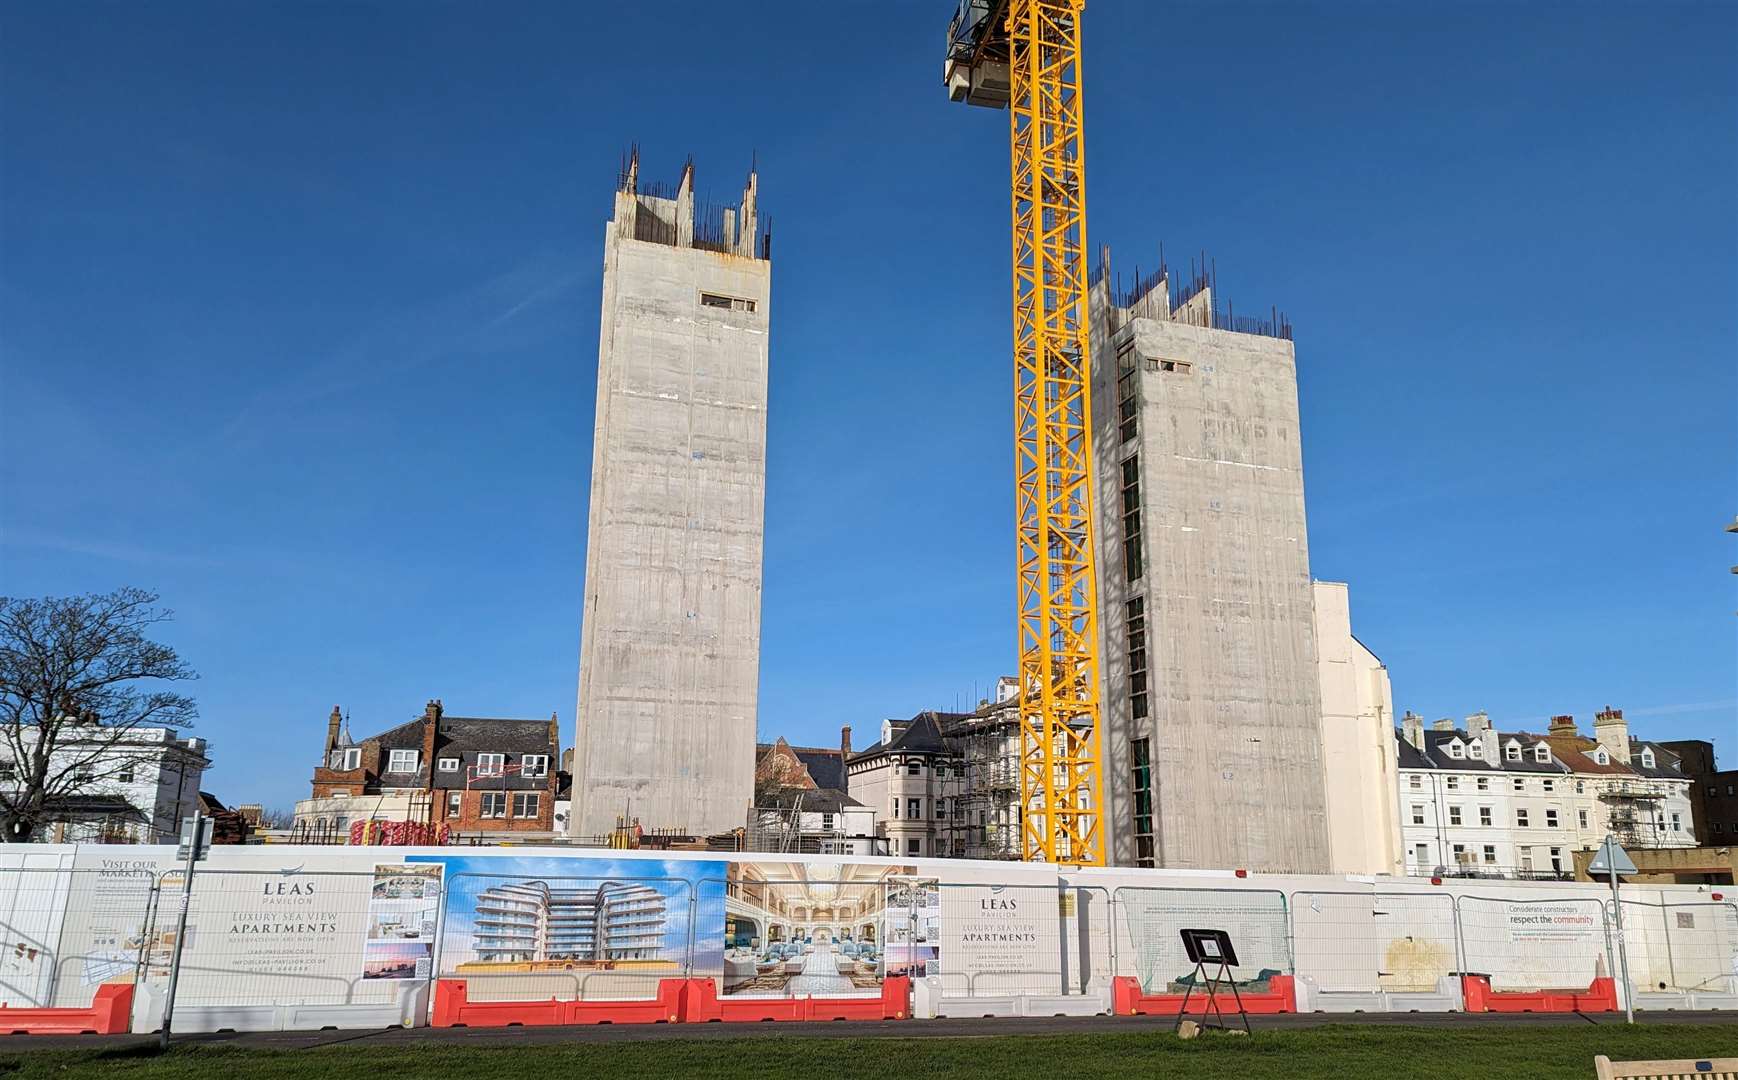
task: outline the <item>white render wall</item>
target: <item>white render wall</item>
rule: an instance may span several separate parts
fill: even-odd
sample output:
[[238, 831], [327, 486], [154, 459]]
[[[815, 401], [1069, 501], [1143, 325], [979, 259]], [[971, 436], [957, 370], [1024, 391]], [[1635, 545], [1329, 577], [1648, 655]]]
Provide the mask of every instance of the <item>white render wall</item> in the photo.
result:
[[[1399, 796], [1407, 872], [1426, 876], [1438, 867], [1475, 870], [1495, 875], [1566, 873], [1573, 872], [1573, 851], [1596, 846], [1604, 834], [1595, 780], [1564, 774], [1408, 770], [1400, 773]], [[1470, 857], [1463, 866], [1456, 853], [1456, 845]], [[1484, 826], [1481, 811], [1489, 809], [1492, 823]], [[1519, 810], [1526, 810], [1527, 825], [1519, 826]], [[1556, 811], [1557, 826], [1548, 825], [1550, 811]], [[1458, 809], [1460, 824], [1452, 823]], [[1580, 825], [1584, 813], [1589, 824]]]
[[[1646, 786], [1663, 794], [1657, 809], [1664, 826], [1650, 847], [1695, 847], [1690, 812], [1690, 782], [1588, 773], [1549, 774], [1499, 771], [1400, 770], [1398, 790], [1405, 873], [1428, 875], [1438, 866], [1474, 870], [1493, 875], [1572, 873], [1574, 851], [1596, 849], [1610, 830], [1610, 803], [1599, 796], [1610, 787]], [[1670, 828], [1673, 814], [1678, 815], [1680, 830]], [[1520, 811], [1526, 811], [1526, 825], [1520, 825]], [[1486, 809], [1491, 823], [1483, 824]], [[1554, 810], [1557, 825], [1549, 824]]]
[[[950, 786], [934, 775], [933, 758], [914, 754], [911, 759], [919, 761], [919, 775], [910, 775], [900, 754], [882, 756], [872, 763], [860, 763], [849, 771], [849, 792], [852, 798], [876, 811], [875, 826], [878, 835], [888, 838], [890, 854], [895, 857], [928, 857], [936, 854], [941, 824], [935, 817], [937, 801], [957, 794], [957, 783]], [[918, 800], [920, 813], [915, 818], [909, 813], [912, 799]]]
[[[765, 259], [633, 239], [632, 217], [654, 202], [661, 216], [677, 210], [675, 202], [622, 193], [604, 239], [604, 283], [577, 720], [573, 835], [594, 836], [610, 832], [620, 818], [637, 819], [646, 830], [664, 828], [704, 835], [742, 827], [752, 798], [763, 545], [770, 265]], [[703, 291], [754, 302], [753, 312], [704, 307]]]
[[1314, 604], [1323, 715], [1323, 751], [1332, 871], [1338, 873], [1399, 873], [1404, 871], [1398, 810], [1397, 748], [1394, 736], [1392, 692], [1386, 667], [1352, 635], [1348, 589], [1344, 583], [1314, 582]]
[[[1325, 872], [1331, 864], [1322, 755], [1321, 703], [1306, 527], [1295, 360], [1291, 341], [1200, 327], [1110, 308], [1102, 285], [1095, 289], [1092, 399], [1098, 567], [1101, 619], [1103, 765], [1110, 858], [1120, 866], [1133, 863], [1130, 740], [1148, 738], [1154, 787], [1156, 865], [1179, 868], [1239, 867], [1272, 872]], [[1139, 451], [1145, 572], [1130, 582], [1122, 547], [1121, 464]], [[1145, 603], [1150, 711], [1142, 720], [1130, 709], [1126, 603], [1137, 596]], [[1125, 444], [1118, 433], [1117, 351], [1130, 338], [1136, 345], [1140, 400], [1138, 436]], [[1189, 374], [1148, 369], [1148, 359], [1189, 361]]]
[[[126, 832], [132, 842], [150, 844], [176, 841], [182, 820], [195, 814], [204, 771], [209, 767], [206, 740], [198, 736], [183, 737], [173, 729], [141, 726], [120, 737], [89, 765], [96, 779], [78, 791], [79, 795], [118, 796], [140, 812], [144, 820], [125, 823]], [[99, 840], [103, 832], [102, 822], [80, 822], [54, 825], [38, 832], [38, 840], [74, 843]], [[55, 752], [50, 770], [59, 771], [85, 759], [91, 750], [72, 741]]]

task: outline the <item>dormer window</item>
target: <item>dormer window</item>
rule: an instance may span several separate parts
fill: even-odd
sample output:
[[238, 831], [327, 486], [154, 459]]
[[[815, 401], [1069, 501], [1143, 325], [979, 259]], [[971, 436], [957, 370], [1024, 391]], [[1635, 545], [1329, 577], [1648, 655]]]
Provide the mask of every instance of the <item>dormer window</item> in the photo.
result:
[[1655, 768], [1655, 759], [1651, 749], [1644, 749], [1641, 755], [1641, 764], [1647, 768]]
[[1519, 744], [1512, 741], [1505, 746], [1505, 759], [1509, 761], [1520, 761], [1522, 756]]
[[1605, 765], [1609, 764], [1609, 756], [1603, 748], [1596, 750], [1593, 756], [1594, 760], [1601, 765]]
[[1447, 744], [1446, 749], [1447, 753], [1450, 758], [1459, 759], [1463, 758], [1463, 748], [1461, 742], [1454, 741]]
[[1534, 758], [1536, 762], [1543, 763], [1549, 763], [1551, 759], [1550, 751], [1547, 745], [1538, 745], [1534, 747]]

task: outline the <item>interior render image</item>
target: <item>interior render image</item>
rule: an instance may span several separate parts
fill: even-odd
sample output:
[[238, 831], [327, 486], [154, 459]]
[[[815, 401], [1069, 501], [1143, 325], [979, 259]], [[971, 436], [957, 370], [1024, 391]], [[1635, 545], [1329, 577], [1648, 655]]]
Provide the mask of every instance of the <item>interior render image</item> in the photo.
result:
[[880, 923], [886, 906], [887, 879], [901, 872], [899, 867], [878, 866], [732, 863], [726, 889], [724, 993], [793, 997], [843, 995], [878, 992], [885, 961]]

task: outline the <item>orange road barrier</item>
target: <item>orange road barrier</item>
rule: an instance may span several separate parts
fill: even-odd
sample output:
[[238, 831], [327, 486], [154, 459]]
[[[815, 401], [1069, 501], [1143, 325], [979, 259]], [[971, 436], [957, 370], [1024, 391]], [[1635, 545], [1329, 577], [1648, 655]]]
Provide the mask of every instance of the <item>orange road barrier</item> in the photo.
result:
[[10, 1008], [0, 1003], [0, 1033], [57, 1035], [76, 1034], [117, 1034], [129, 1032], [134, 989], [132, 984], [105, 984], [98, 987], [92, 1005], [87, 1008]]
[[1489, 977], [1481, 975], [1462, 975], [1462, 984], [1466, 1012], [1534, 1013], [1613, 1012], [1620, 1009], [1614, 979], [1607, 977], [1595, 978], [1587, 989], [1558, 989], [1535, 991], [1492, 991]]
[[907, 976], [889, 976], [884, 980], [881, 995], [876, 998], [753, 998], [719, 997], [716, 982], [710, 979], [689, 980], [683, 1020], [687, 1022], [754, 1022], [777, 1021], [885, 1020], [906, 1019], [909, 1013], [911, 982]]
[[598, 1001], [548, 999], [543, 1001], [469, 1001], [467, 985], [463, 979], [440, 979], [436, 985], [432, 1025], [439, 1027], [486, 1027], [674, 1023], [681, 1021], [685, 982], [679, 979], [659, 980], [657, 996], [649, 1000], [620, 1000]]
[[[1145, 1015], [1178, 1016], [1187, 995], [1189, 1014], [1208, 1014], [1206, 988], [1197, 989], [1193, 994], [1144, 994], [1136, 977], [1116, 976], [1112, 984], [1113, 1014], [1121, 1016]], [[1291, 975], [1274, 975], [1269, 978], [1267, 991], [1255, 991], [1239, 988], [1236, 998], [1228, 985], [1217, 991], [1215, 1000], [1219, 1010], [1226, 1014], [1234, 1014], [1239, 996], [1246, 1013], [1250, 1015], [1272, 1015], [1296, 1012], [1295, 982]]]

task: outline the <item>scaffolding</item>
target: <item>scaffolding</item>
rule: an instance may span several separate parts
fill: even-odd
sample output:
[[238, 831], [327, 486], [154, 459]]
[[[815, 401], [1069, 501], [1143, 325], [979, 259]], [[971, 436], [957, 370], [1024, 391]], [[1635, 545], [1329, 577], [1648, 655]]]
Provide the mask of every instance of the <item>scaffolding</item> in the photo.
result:
[[941, 851], [955, 857], [995, 860], [1018, 860], [1022, 858], [1019, 746], [1019, 703], [1017, 698], [981, 705], [976, 712], [948, 723], [942, 732], [957, 752], [957, 768], [946, 786], [948, 817], [937, 822], [938, 837], [943, 843]]
[[1622, 781], [1603, 787], [1598, 796], [1607, 805], [1609, 829], [1623, 847], [1651, 848], [1664, 846], [1668, 830], [1660, 808], [1668, 793], [1654, 785], [1629, 781]]

